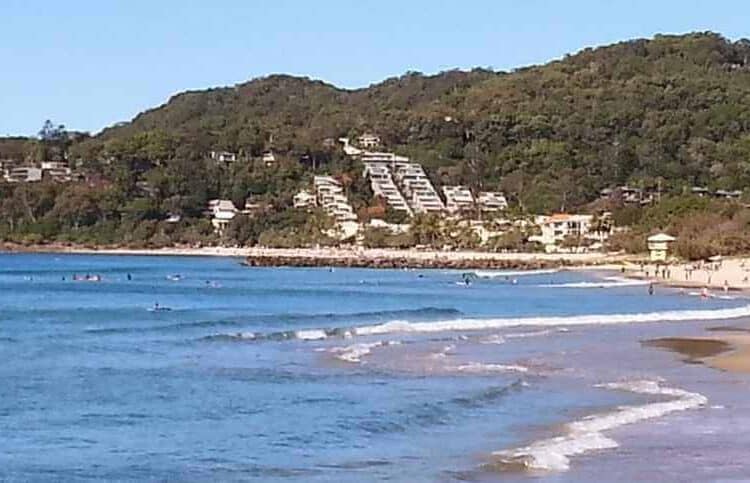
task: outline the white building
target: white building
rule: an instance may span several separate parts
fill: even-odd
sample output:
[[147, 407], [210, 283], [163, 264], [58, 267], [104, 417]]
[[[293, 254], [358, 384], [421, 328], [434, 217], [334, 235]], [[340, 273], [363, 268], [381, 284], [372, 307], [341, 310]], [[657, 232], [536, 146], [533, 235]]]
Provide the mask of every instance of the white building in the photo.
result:
[[548, 252], [556, 251], [561, 243], [565, 238], [570, 236], [577, 237], [582, 240], [590, 237], [591, 231], [591, 223], [593, 219], [593, 215], [569, 214], [556, 214], [549, 216], [543, 216], [537, 217], [536, 224], [541, 228], [541, 235], [532, 236], [528, 239], [543, 244]]
[[276, 159], [274, 153], [271, 151], [266, 151], [262, 156], [262, 160], [266, 167], [269, 167], [276, 163]]
[[68, 165], [68, 163], [63, 161], [45, 161], [41, 163], [42, 177], [46, 176], [56, 181], [70, 181], [72, 172]]
[[294, 196], [293, 203], [294, 208], [308, 208], [312, 207], [316, 205], [316, 196], [308, 190], [303, 189]]
[[375, 196], [383, 198], [390, 209], [397, 211], [407, 212], [411, 216], [412, 211], [394, 181], [387, 163], [381, 162], [365, 162], [363, 173], [363, 177], [370, 180], [371, 188]]
[[5, 177], [8, 182], [37, 182], [42, 180], [42, 169], [40, 168], [29, 166], [21, 166], [17, 167], [9, 168]]
[[477, 203], [483, 212], [493, 212], [506, 210], [508, 206], [507, 200], [502, 192], [480, 192], [477, 197]]
[[317, 197], [317, 203], [331, 216], [339, 223], [352, 221], [356, 221], [357, 217], [343, 192], [343, 188], [338, 180], [330, 176], [315, 176], [314, 181], [314, 185]]
[[374, 152], [366, 151], [360, 153], [359, 158], [363, 163], [384, 163], [390, 165], [392, 168], [395, 163], [409, 163], [410, 159], [407, 157], [394, 154], [396, 153], [386, 152]]
[[219, 162], [228, 163], [232, 163], [237, 161], [237, 154], [233, 152], [223, 151], [210, 151], [210, 158], [215, 161]]
[[211, 216], [211, 222], [216, 232], [223, 235], [225, 229], [238, 213], [237, 208], [231, 200], [225, 200], [215, 199], [208, 202], [208, 210]]
[[365, 133], [357, 138], [357, 143], [361, 148], [368, 149], [375, 148], [379, 146], [382, 140], [377, 136], [373, 134], [369, 133]]
[[468, 211], [475, 208], [475, 200], [470, 190], [464, 186], [443, 186], [443, 191], [446, 201], [446, 209], [453, 214]]
[[363, 151], [351, 145], [349, 138], [339, 138], [338, 141], [343, 144], [343, 150], [346, 155], [351, 156], [356, 156], [361, 155]]
[[666, 261], [671, 244], [676, 241], [676, 238], [664, 233], [660, 233], [649, 237], [648, 236], [647, 242], [650, 255], [650, 260], [655, 262]]
[[394, 178], [400, 186], [403, 194], [414, 213], [437, 213], [445, 211], [445, 207], [442, 201], [434, 187], [419, 163], [400, 163], [398, 162], [393, 165]]

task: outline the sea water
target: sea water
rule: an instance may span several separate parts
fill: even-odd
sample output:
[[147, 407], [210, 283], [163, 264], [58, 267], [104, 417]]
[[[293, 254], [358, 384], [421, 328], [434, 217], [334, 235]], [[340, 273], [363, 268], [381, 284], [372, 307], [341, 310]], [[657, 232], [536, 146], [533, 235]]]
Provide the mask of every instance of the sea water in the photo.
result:
[[676, 355], [641, 346], [640, 341], [652, 337], [697, 334], [723, 318], [742, 323], [750, 312], [750, 301], [737, 297], [706, 299], [660, 287], [652, 297], [645, 286], [610, 273], [554, 272], [476, 272], [465, 285], [462, 271], [248, 268], [233, 258], [157, 257], [0, 254], [0, 481], [152, 480], [157, 481], [492, 481], [540, 479], [579, 481], [650, 479], [681, 481], [690, 475], [708, 479], [735, 478], [750, 474], [750, 465], [740, 456], [748, 453], [748, 378], [681, 362]]

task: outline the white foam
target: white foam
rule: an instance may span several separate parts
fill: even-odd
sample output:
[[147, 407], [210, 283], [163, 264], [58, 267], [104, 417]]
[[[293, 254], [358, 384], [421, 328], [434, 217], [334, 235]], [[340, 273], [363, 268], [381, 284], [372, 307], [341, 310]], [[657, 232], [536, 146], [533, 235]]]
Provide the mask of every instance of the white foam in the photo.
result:
[[455, 345], [451, 344], [446, 346], [445, 346], [439, 351], [432, 354], [431, 353], [431, 357], [436, 358], [442, 358], [446, 357], [449, 353], [455, 350]]
[[539, 270], [513, 271], [498, 271], [476, 270], [473, 273], [480, 278], [495, 278], [508, 277], [527, 276], [536, 275], [551, 274], [559, 272], [559, 269], [541, 269]]
[[681, 310], [658, 312], [584, 315], [570, 316], [529, 317], [521, 318], [468, 319], [455, 319], [440, 321], [422, 322], [393, 321], [382, 324], [358, 327], [353, 330], [356, 335], [375, 335], [400, 332], [419, 332], [426, 333], [446, 331], [464, 331], [498, 329], [523, 326], [564, 326], [587, 325], [604, 325], [634, 323], [643, 323], [733, 319], [750, 316], [750, 305], [740, 307], [709, 310]]
[[501, 334], [493, 334], [489, 336], [484, 338], [479, 341], [482, 344], [504, 344], [506, 341], [505, 337]]
[[253, 340], [257, 338], [256, 334], [252, 332], [239, 332], [235, 334], [234, 333], [234, 337], [241, 339], [244, 339]]
[[650, 282], [646, 280], [635, 280], [618, 277], [607, 277], [602, 280], [604, 281], [590, 282], [577, 282], [553, 284], [546, 284], [540, 285], [540, 287], [551, 288], [613, 288], [648, 285]]
[[526, 332], [510, 333], [505, 335], [505, 337], [510, 339], [515, 338], [525, 338], [545, 336], [551, 334], [555, 332], [567, 332], [567, 330], [559, 328], [555, 330], [551, 329], [547, 329], [535, 331]]
[[454, 369], [461, 372], [476, 373], [508, 372], [527, 372], [528, 368], [520, 365], [508, 364], [485, 363], [473, 362], [468, 362], [470, 363], [455, 366]]
[[338, 355], [334, 356], [340, 360], [353, 363], [360, 363], [363, 357], [371, 353], [374, 348], [391, 345], [397, 345], [401, 343], [398, 341], [376, 341], [378, 342], [366, 343], [359, 343], [343, 347], [334, 347], [329, 351]]
[[316, 329], [312, 329], [308, 330], [301, 330], [295, 332], [295, 337], [302, 340], [319, 340], [326, 339], [327, 336], [324, 330]]
[[520, 465], [532, 469], [554, 471], [563, 471], [569, 469], [570, 457], [596, 450], [618, 448], [617, 442], [601, 433], [625, 425], [649, 419], [657, 418], [673, 412], [687, 410], [703, 406], [707, 403], [707, 398], [700, 394], [674, 388], [663, 387], [654, 381], [631, 381], [606, 384], [599, 386], [610, 389], [623, 390], [644, 394], [673, 397], [670, 401], [653, 403], [639, 406], [624, 406], [615, 411], [590, 416], [568, 424], [566, 435], [540, 440], [527, 446], [493, 453], [503, 464]]

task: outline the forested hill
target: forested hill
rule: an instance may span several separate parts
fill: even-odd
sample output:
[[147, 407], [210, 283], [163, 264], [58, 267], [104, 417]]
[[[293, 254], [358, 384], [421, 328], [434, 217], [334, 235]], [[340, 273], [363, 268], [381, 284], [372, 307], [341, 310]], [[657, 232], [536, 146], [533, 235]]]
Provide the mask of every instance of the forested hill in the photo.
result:
[[540, 209], [558, 206], [562, 195], [572, 204], [590, 200], [600, 188], [614, 184], [663, 178], [666, 186], [688, 184], [713, 185], [726, 189], [745, 188], [750, 182], [750, 41], [729, 42], [717, 34], [702, 33], [679, 36], [658, 36], [651, 40], [636, 40], [584, 51], [545, 65], [502, 74], [479, 69], [469, 72], [451, 71], [432, 76], [411, 73], [360, 90], [343, 90], [319, 81], [280, 75], [270, 76], [233, 87], [179, 94], [162, 107], [143, 113], [127, 124], [106, 130], [88, 146], [94, 154], [145, 133], [168, 136], [170, 149], [158, 155], [169, 157], [180, 155], [179, 146], [196, 153], [219, 148], [258, 155], [267, 148], [292, 156], [321, 150], [323, 139], [370, 131], [380, 134], [388, 148], [413, 154], [429, 167], [447, 166], [449, 175], [460, 179], [472, 175], [463, 166], [470, 157], [487, 184], [498, 183]]
[[[127, 204], [144, 195], [134, 187], [143, 179], [151, 183], [150, 201], [135, 200], [148, 208], [144, 216], [162, 220], [171, 211], [196, 216], [208, 198], [227, 197], [240, 201], [249, 195], [269, 198], [278, 209], [293, 192], [308, 183], [312, 170], [297, 161], [314, 158], [319, 172], [356, 174], [357, 167], [347, 163], [331, 140], [372, 131], [382, 138], [386, 149], [409, 155], [426, 166], [430, 175], [442, 183], [465, 183], [474, 187], [499, 188], [530, 213], [577, 207], [595, 199], [600, 189], [625, 183], [647, 186], [658, 182], [665, 190], [679, 191], [690, 184], [731, 190], [750, 187], [750, 40], [730, 41], [715, 33], [698, 33], [679, 36], [659, 36], [583, 51], [544, 65], [503, 72], [478, 69], [469, 72], [451, 71], [432, 76], [410, 73], [363, 89], [345, 90], [319, 81], [277, 74], [232, 87], [182, 93], [131, 120], [66, 147], [69, 159], [87, 173], [110, 181], [111, 203]], [[221, 171], [205, 162], [206, 153], [217, 149], [238, 152], [245, 159], [252, 159], [271, 149], [280, 161], [272, 170], [251, 163]], [[110, 207], [106, 219], [123, 219], [123, 206]]]

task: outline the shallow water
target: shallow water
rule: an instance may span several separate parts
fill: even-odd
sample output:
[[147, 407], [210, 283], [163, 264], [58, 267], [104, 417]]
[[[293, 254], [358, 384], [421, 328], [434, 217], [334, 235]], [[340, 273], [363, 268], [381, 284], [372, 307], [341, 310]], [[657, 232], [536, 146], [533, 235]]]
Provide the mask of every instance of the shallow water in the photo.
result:
[[[528, 275], [485, 273], [468, 287], [459, 285], [461, 272], [334, 269], [244, 268], [237, 259], [52, 255], [0, 255], [0, 393], [0, 480], [331, 481], [390, 481], [519, 480], [599, 481], [603, 470], [614, 479], [684, 480], [686, 467], [700, 466], [699, 479], [735, 478], [750, 474], [750, 464], [735, 456], [748, 453], [749, 407], [744, 401], [749, 379], [681, 362], [675, 355], [656, 348], [641, 348], [641, 339], [697, 333], [720, 322], [712, 318], [744, 315], [748, 300], [703, 300], [665, 289], [650, 297], [644, 286], [622, 282], [608, 274], [545, 272]], [[569, 467], [517, 472], [497, 465], [496, 451], [507, 451], [568, 433], [566, 423], [616, 411], [619, 405], [645, 406], [675, 400], [675, 396], [616, 389], [603, 383], [643, 381], [706, 396], [709, 402], [602, 432], [618, 446], [569, 456]], [[101, 282], [73, 281], [73, 274], [101, 274]]]

